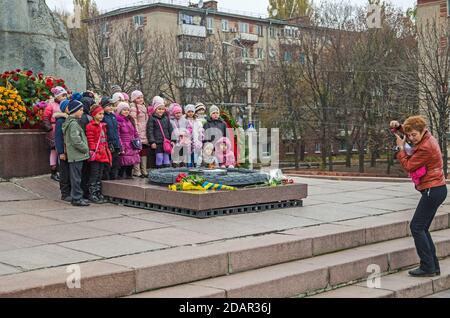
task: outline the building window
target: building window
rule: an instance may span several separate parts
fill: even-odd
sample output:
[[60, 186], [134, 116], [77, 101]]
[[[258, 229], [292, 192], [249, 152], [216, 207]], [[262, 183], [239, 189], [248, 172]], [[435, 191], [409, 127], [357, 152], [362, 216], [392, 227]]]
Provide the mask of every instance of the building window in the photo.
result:
[[249, 58], [249, 49], [247, 48], [243, 48], [242, 51], [242, 57], [245, 58]]
[[138, 34], [136, 42], [136, 53], [143, 53], [144, 51], [144, 43], [143, 34], [142, 30], [138, 30], [139, 33]]
[[108, 34], [110, 30], [110, 26], [109, 22], [105, 22], [101, 24], [101, 33], [104, 35]]
[[144, 68], [141, 64], [141, 66], [139, 66], [138, 73], [138, 75], [140, 79], [144, 79], [145, 75]]
[[291, 62], [292, 60], [292, 52], [288, 51], [285, 51], [284, 56], [284, 61], [287, 62]]
[[229, 32], [230, 28], [229, 27], [229, 21], [227, 20], [222, 20], [222, 31], [225, 32]]
[[239, 22], [239, 32], [242, 33], [249, 33], [249, 25], [250, 24], [246, 23]]
[[103, 43], [102, 50], [102, 54], [103, 58], [109, 58], [110, 56], [109, 43], [110, 42], [106, 41]]
[[207, 29], [209, 30], [213, 30], [214, 25], [213, 23], [213, 19], [212, 17], [208, 17], [207, 20]]
[[315, 143], [315, 153], [321, 153], [321, 144], [319, 143]]
[[269, 35], [271, 38], [275, 38], [276, 36], [276, 29], [274, 27], [270, 27], [269, 30]]
[[264, 59], [264, 49], [262, 48], [258, 48], [257, 51], [257, 58], [260, 59]]
[[346, 141], [344, 140], [343, 139], [340, 143], [339, 148], [339, 152], [345, 152], [347, 149], [346, 145]]
[[305, 55], [304, 53], [300, 53], [299, 61], [301, 65], [304, 65], [306, 61]]
[[263, 26], [259, 25], [256, 25], [256, 33], [259, 37], [263, 37]]
[[134, 16], [134, 21], [135, 27], [143, 27], [144, 25], [144, 16]]
[[450, 16], [450, 0], [447, 0], [447, 16]]
[[183, 24], [187, 24], [192, 25], [193, 23], [193, 16], [185, 14], [181, 14], [181, 23]]

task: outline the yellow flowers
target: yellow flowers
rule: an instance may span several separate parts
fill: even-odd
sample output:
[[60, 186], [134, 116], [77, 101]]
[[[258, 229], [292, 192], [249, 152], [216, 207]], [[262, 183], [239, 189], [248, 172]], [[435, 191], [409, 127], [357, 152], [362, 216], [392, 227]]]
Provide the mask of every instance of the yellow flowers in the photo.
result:
[[9, 88], [0, 86], [0, 125], [8, 126], [13, 125], [19, 125], [23, 124], [26, 120], [26, 107], [22, 100], [21, 96], [19, 95], [18, 91], [13, 88]]

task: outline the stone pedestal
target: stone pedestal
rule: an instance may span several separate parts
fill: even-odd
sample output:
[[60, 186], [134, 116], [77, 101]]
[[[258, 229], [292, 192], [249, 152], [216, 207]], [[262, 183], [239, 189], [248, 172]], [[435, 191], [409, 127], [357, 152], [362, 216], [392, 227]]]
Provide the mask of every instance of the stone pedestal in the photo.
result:
[[36, 73], [40, 72], [62, 78], [66, 81], [67, 86], [73, 90], [82, 91], [86, 89], [86, 74], [85, 70], [74, 57], [70, 49], [68, 33], [65, 27], [58, 17], [54, 15], [43, 0], [0, 0], [0, 42], [2, 46], [0, 53], [0, 72], [18, 69], [31, 69]]
[[5, 179], [15, 178], [36, 176], [50, 173], [49, 158], [49, 148], [46, 139], [46, 133], [38, 130], [6, 130], [0, 129], [0, 178]]

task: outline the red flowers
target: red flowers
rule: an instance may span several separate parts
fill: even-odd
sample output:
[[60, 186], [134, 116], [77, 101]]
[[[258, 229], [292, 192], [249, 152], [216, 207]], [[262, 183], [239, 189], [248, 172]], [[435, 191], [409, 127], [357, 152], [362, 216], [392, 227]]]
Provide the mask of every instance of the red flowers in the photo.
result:
[[28, 70], [25, 74], [29, 77], [33, 75], [33, 72], [30, 70]]
[[184, 173], [180, 173], [177, 177], [176, 179], [176, 183], [181, 183], [184, 178], [188, 177], [188, 175]]

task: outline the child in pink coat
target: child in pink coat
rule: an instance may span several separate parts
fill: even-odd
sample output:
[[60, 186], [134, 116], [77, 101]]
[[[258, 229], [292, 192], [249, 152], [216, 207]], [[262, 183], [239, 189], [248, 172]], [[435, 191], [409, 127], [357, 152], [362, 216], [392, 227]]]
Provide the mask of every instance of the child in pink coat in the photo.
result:
[[67, 99], [68, 92], [62, 87], [58, 86], [59, 87], [54, 87], [51, 91], [54, 97], [52, 101], [50, 101], [44, 111], [43, 119], [43, 123], [48, 132], [47, 136], [47, 140], [49, 144], [50, 148], [50, 158], [51, 178], [59, 183], [59, 177], [57, 172], [57, 168], [58, 156], [55, 145], [55, 131], [56, 121], [55, 114], [61, 113], [60, 106], [61, 102]]

